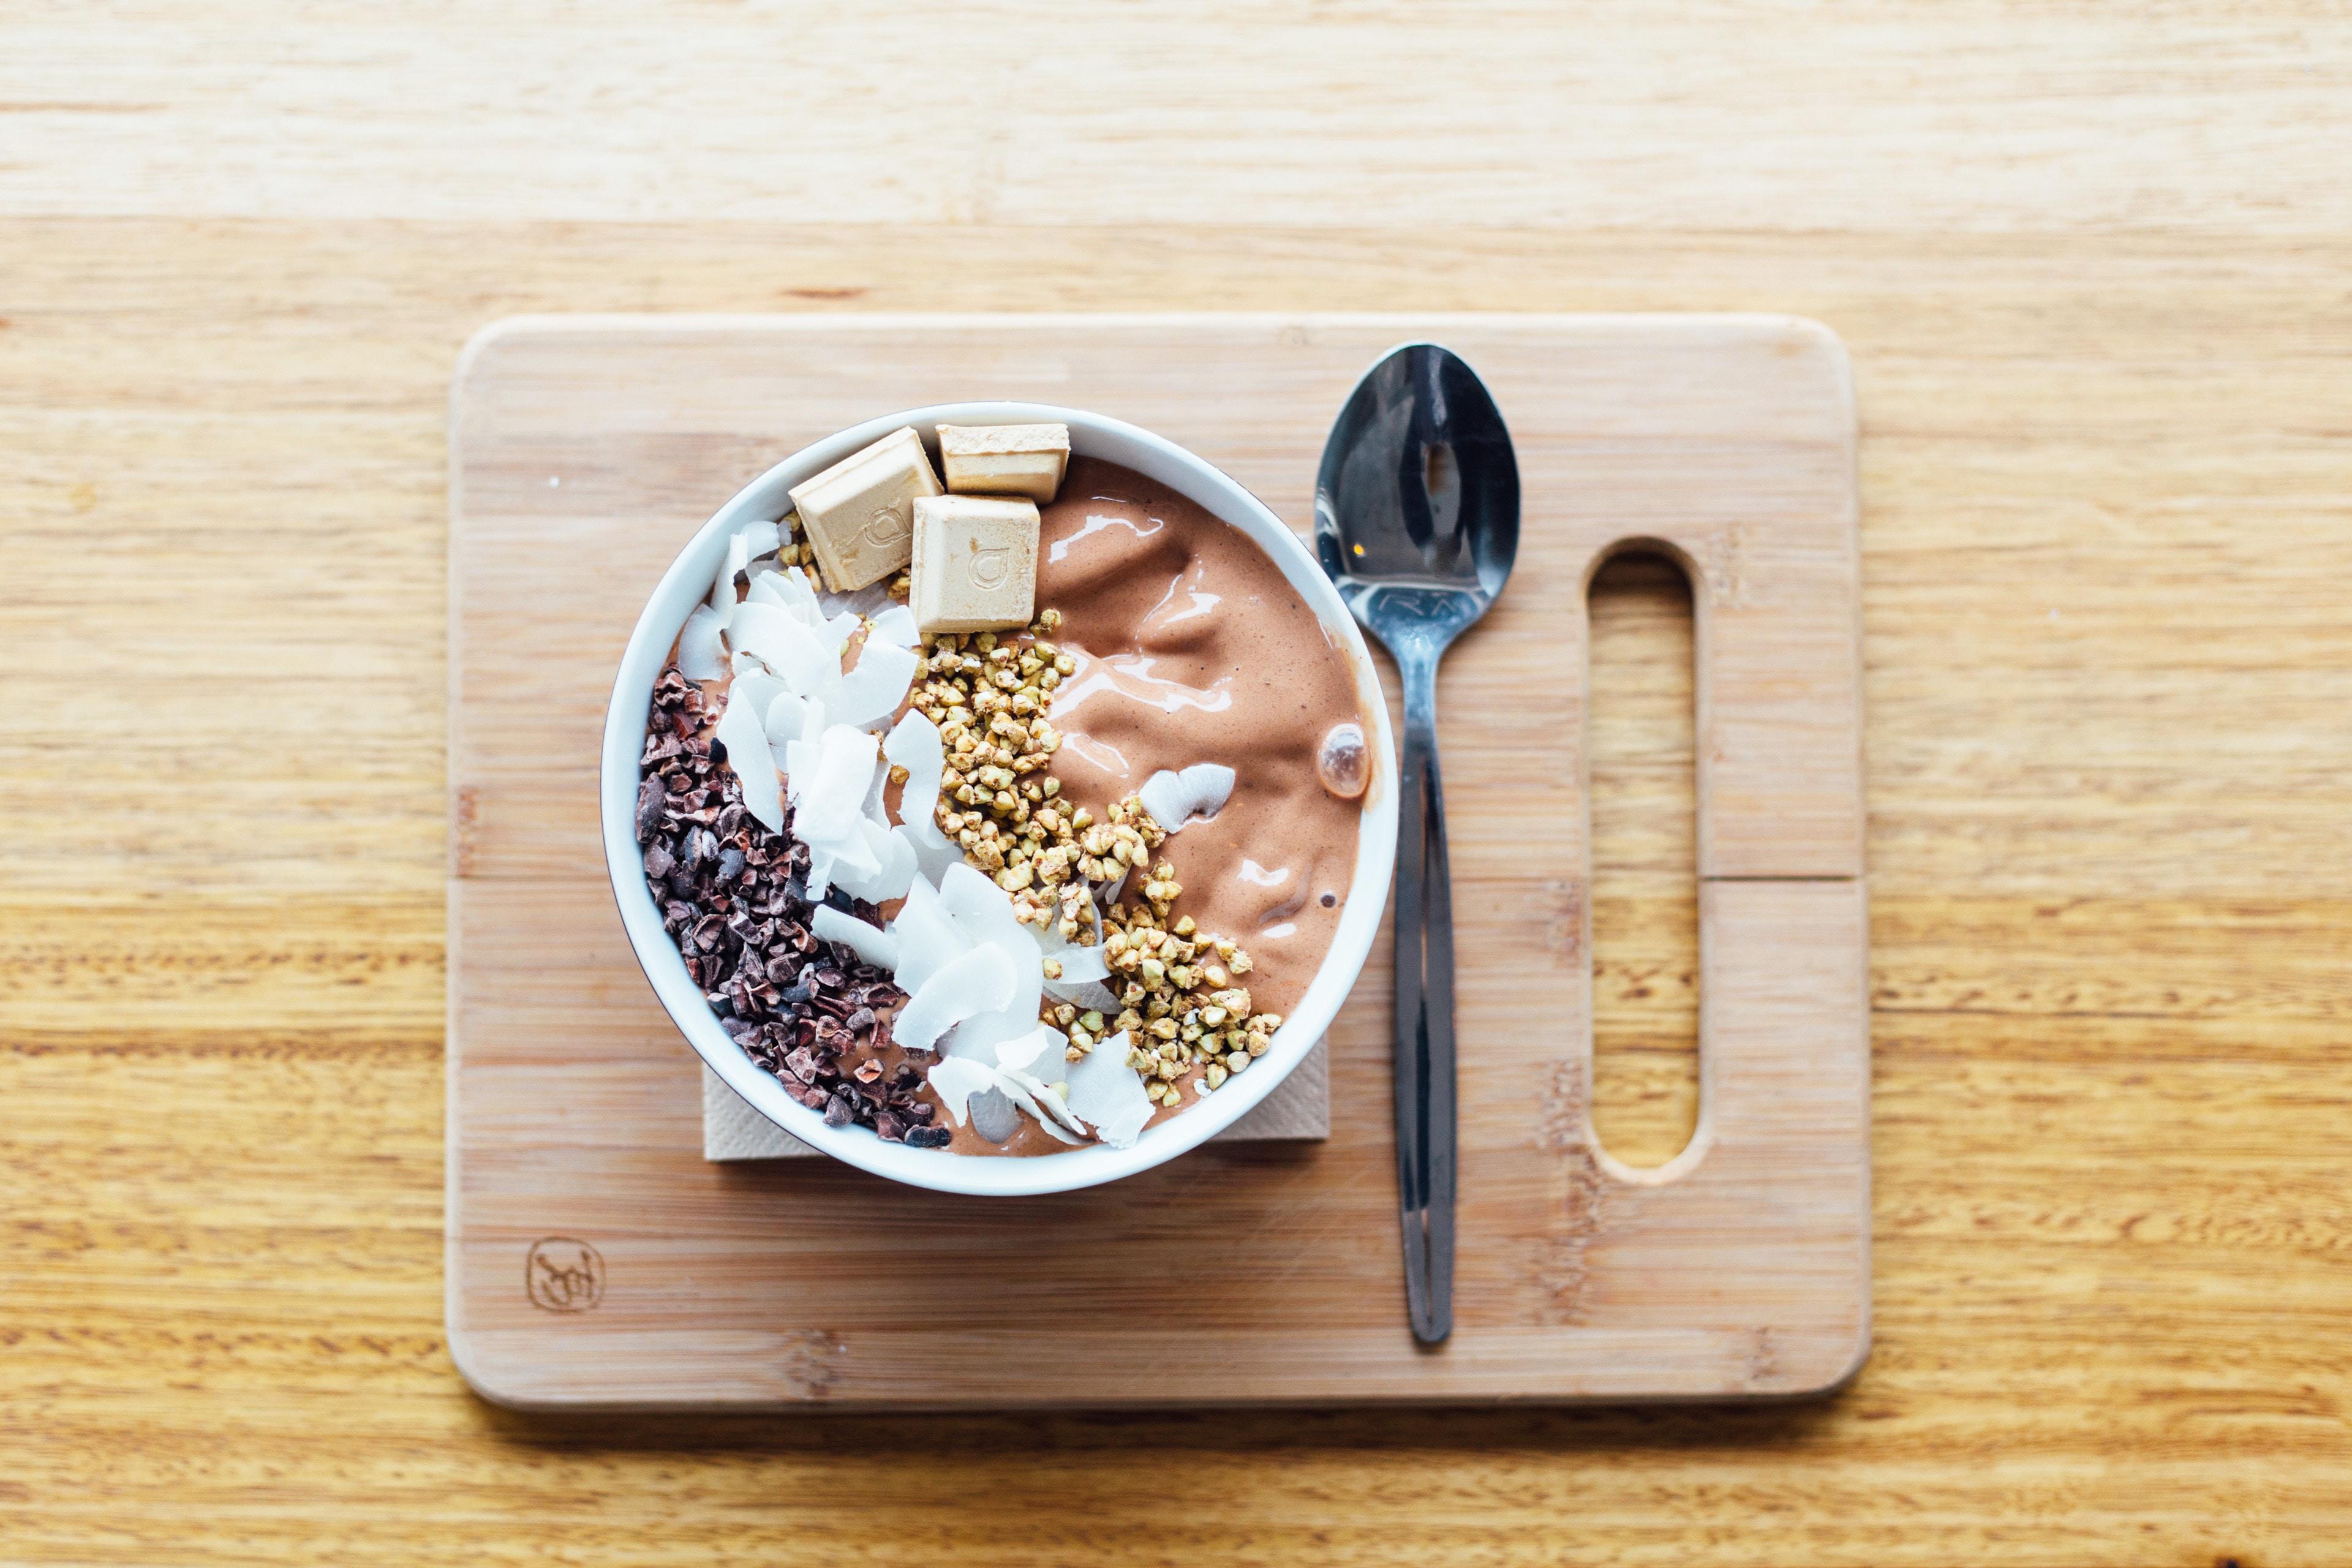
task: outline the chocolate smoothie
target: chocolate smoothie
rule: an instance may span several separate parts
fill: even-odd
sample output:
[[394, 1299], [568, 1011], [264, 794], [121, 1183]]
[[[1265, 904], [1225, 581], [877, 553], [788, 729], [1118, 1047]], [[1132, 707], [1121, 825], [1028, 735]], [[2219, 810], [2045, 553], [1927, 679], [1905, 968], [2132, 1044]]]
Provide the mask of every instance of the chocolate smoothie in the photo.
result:
[[1234, 769], [1233, 795], [1212, 820], [1196, 819], [1169, 838], [1161, 852], [1178, 868], [1182, 908], [1202, 929], [1241, 942], [1255, 962], [1246, 982], [1257, 1010], [1288, 1014], [1304, 994], [1328, 949], [1351, 882], [1362, 803], [1333, 796], [1319, 782], [1315, 758], [1323, 737], [1335, 727], [1361, 720], [1348, 660], [1276, 563], [1246, 535], [1167, 488], [1118, 466], [1082, 458], [1073, 462], [1057, 500], [1043, 510], [1038, 601], [1062, 611], [1061, 645], [1078, 658], [1078, 671], [1056, 692], [1051, 717], [1065, 739], [1052, 768], [1070, 798], [1096, 803], [1130, 795], [1156, 772], [1211, 761]]
[[[1160, 846], [1184, 889], [1177, 906], [1204, 931], [1237, 942], [1254, 961], [1244, 984], [1256, 1011], [1289, 1014], [1304, 995], [1328, 952], [1352, 882], [1362, 803], [1325, 789], [1316, 760], [1326, 735], [1361, 718], [1348, 660], [1275, 563], [1248, 536], [1166, 487], [1116, 464], [1074, 458], [1056, 500], [1043, 508], [1036, 603], [1061, 612], [1055, 645], [1077, 664], [1055, 694], [1049, 715], [1063, 740], [1050, 770], [1065, 798], [1095, 807], [1134, 795], [1154, 773], [1207, 761], [1234, 769], [1233, 794], [1213, 818], [1194, 818]], [[1065, 1148], [1027, 1119], [1002, 1143], [960, 1125], [950, 1147], [959, 1154], [1049, 1155]], [[1181, 1103], [1153, 1112], [1153, 1126], [1196, 1104], [1197, 1070], [1183, 1078]]]

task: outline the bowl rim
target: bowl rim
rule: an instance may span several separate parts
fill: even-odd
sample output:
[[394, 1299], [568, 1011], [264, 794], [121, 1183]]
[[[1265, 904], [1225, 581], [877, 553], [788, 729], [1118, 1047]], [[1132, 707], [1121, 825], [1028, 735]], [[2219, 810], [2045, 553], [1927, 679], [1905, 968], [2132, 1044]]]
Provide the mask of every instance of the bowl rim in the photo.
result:
[[[733, 1091], [793, 1138], [852, 1166], [922, 1189], [975, 1195], [1030, 1195], [1078, 1190], [1134, 1175], [1179, 1157], [1237, 1121], [1271, 1094], [1325, 1035], [1367, 962], [1386, 902], [1394, 863], [1399, 795], [1393, 739], [1377, 667], [1358, 626], [1304, 542], [1251, 491], [1206, 459], [1144, 428], [1084, 410], [1028, 402], [975, 401], [929, 405], [868, 419], [800, 448], [740, 488], [680, 549], [646, 600], [622, 654], [606, 711], [600, 776], [602, 837], [614, 900], [633, 953], [661, 1005], [698, 1056]], [[863, 1125], [835, 1129], [793, 1099], [724, 1032], [665, 931], [644, 874], [633, 822], [644, 731], [656, 679], [688, 614], [706, 598], [728, 535], [741, 524], [788, 511], [790, 487], [902, 426], [914, 426], [934, 453], [939, 424], [1063, 423], [1070, 427], [1073, 456], [1105, 458], [1163, 483], [1252, 539], [1276, 563], [1349, 664], [1374, 764], [1360, 812], [1355, 872], [1331, 945], [1307, 990], [1253, 1069], [1121, 1150], [1097, 1144], [1033, 1158], [960, 1156], [886, 1142]]]

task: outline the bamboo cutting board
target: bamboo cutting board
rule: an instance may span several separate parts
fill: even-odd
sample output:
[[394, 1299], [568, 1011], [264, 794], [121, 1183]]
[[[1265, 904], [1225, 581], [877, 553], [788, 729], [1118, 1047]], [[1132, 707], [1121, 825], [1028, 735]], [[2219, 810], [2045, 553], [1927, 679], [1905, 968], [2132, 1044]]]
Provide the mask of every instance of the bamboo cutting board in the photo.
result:
[[[1853, 400], [1843, 349], [1820, 328], [1778, 317], [1194, 317], [555, 318], [510, 322], [478, 339], [458, 366], [451, 406], [451, 786], [447, 1313], [451, 1352], [478, 1390], [518, 1406], [888, 1406], [1771, 1396], [1832, 1388], [1868, 1347], [1868, 1073]], [[824, 1160], [706, 1163], [698, 1062], [649, 994], [614, 914], [597, 841], [596, 746], [613, 669], [642, 600], [677, 548], [742, 482], [811, 439], [893, 407], [981, 396], [1083, 405], [1147, 426], [1200, 451], [1302, 524], [1326, 426], [1360, 372], [1393, 342], [1423, 335], [1448, 342], [1488, 379], [1517, 443], [1526, 505], [1517, 569], [1494, 613], [1449, 656], [1440, 692], [1460, 965], [1461, 1184], [1455, 1334], [1440, 1351], [1417, 1351], [1405, 1326], [1390, 1128], [1386, 940], [1328, 1037], [1331, 1133], [1322, 1145], [1221, 1143], [1105, 1190], [994, 1203], [902, 1189]], [[1623, 1168], [1591, 1136], [1587, 819], [1581, 803], [1585, 588], [1601, 561], [1628, 541], [1663, 546], [1693, 577], [1698, 672], [1701, 1116], [1688, 1150], [1654, 1172]]]

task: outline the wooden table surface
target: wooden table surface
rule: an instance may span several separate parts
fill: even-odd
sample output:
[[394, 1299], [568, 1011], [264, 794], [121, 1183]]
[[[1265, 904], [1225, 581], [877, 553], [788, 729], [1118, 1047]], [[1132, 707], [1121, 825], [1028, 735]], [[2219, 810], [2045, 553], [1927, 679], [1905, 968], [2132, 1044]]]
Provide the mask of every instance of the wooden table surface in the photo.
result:
[[[805, 7], [581, 3], [513, 7], [16, 5], [0, 26], [0, 1561], [13, 1563], [1849, 1563], [2352, 1562], [2352, 21], [2338, 5], [1322, 5]], [[1843, 1396], [1787, 1408], [554, 1423], [502, 1414], [466, 1393], [441, 1340], [446, 385], [459, 344], [516, 310], [887, 309], [1767, 310], [1819, 317], [1850, 345], [1861, 398], [1875, 1071], [1876, 1352]], [[1688, 978], [1602, 933], [1603, 992], [1682, 1008]]]

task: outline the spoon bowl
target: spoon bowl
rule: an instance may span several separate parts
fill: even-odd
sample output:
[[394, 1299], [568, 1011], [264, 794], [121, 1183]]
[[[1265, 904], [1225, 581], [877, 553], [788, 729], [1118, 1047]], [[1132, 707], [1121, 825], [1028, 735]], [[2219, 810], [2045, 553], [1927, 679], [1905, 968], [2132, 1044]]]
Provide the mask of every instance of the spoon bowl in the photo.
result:
[[1394, 1077], [1400, 1197], [1410, 1316], [1417, 1340], [1438, 1345], [1450, 1335], [1456, 1151], [1454, 972], [1449, 874], [1434, 715], [1436, 668], [1447, 646], [1491, 606], [1511, 571], [1518, 532], [1519, 489], [1514, 446], [1486, 385], [1459, 356], [1434, 343], [1410, 343], [1392, 350], [1362, 376], [1338, 416], [1322, 458], [1314, 504], [1317, 557], [1354, 617], [1389, 649], [1400, 670], [1403, 712], [1397, 860]]
[[1498, 408], [1468, 363], [1438, 344], [1413, 343], [1392, 350], [1362, 376], [1334, 424], [1318, 475], [1315, 504], [1315, 542], [1319, 561], [1358, 620], [1402, 658], [1399, 642], [1432, 645], [1433, 656], [1484, 614], [1504, 585], [1514, 562], [1519, 521], [1519, 487], [1514, 449]]

